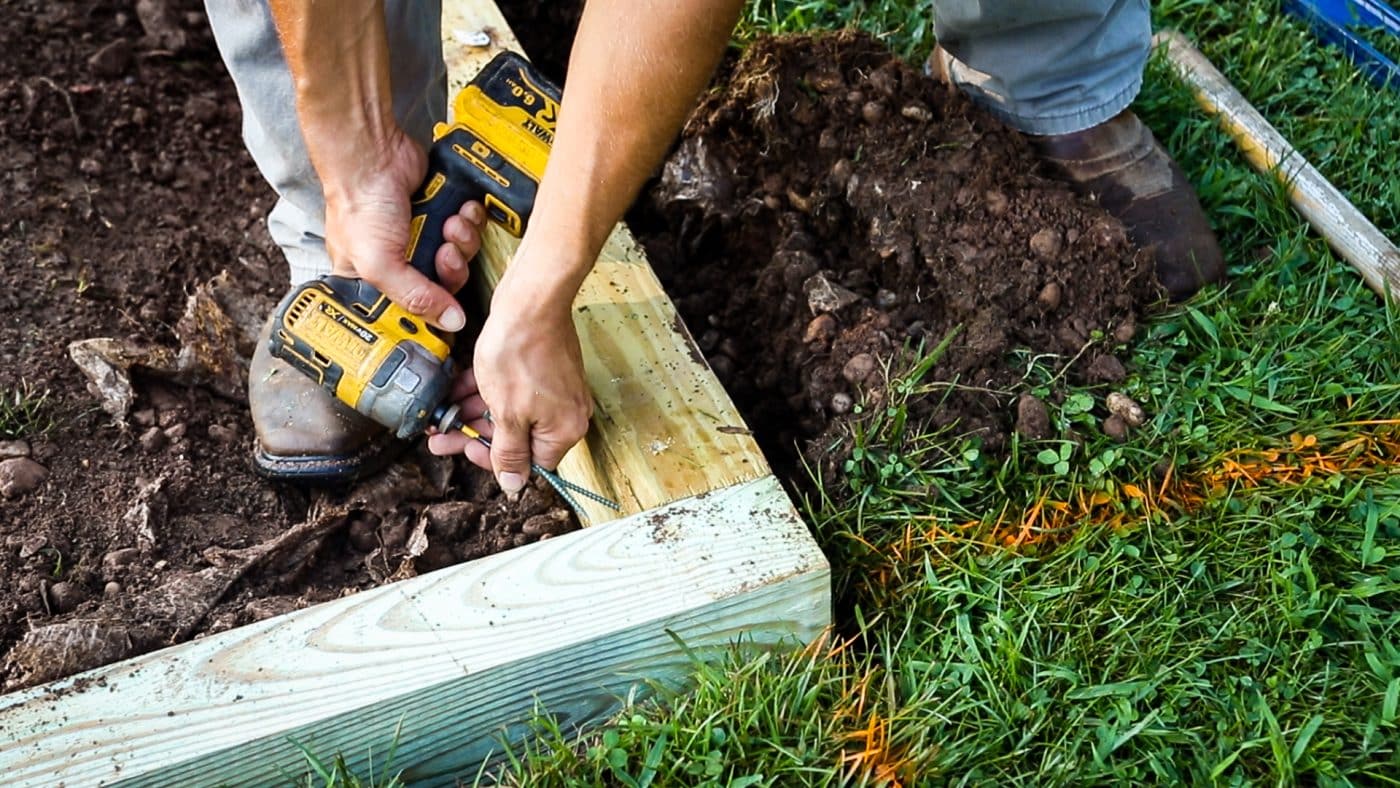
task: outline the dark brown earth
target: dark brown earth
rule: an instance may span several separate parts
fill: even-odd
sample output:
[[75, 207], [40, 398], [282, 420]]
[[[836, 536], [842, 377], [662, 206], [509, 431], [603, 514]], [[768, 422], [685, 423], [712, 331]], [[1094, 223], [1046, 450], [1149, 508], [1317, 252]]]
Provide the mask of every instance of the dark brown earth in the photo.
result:
[[[489, 476], [413, 448], [391, 471], [350, 491], [310, 493], [261, 481], [249, 470], [250, 425], [240, 393], [251, 328], [285, 286], [283, 263], [261, 224], [272, 197], [239, 142], [239, 107], [196, 2], [177, 2], [165, 17], [138, 19], [131, 3], [20, 0], [0, 28], [0, 255], [10, 329], [0, 336], [0, 394], [48, 392], [40, 419], [0, 438], [0, 452], [30, 455], [0, 462], [0, 688], [13, 689], [567, 530], [574, 524], [546, 491], [533, 488], [519, 504], [504, 503]], [[899, 62], [870, 40], [845, 34], [816, 40], [761, 41], [724, 69], [725, 90], [707, 94], [667, 167], [629, 216], [700, 345], [774, 460], [791, 469], [802, 455], [834, 474], [851, 421], [888, 396], [884, 370], [906, 370], [919, 344], [949, 343], [910, 405], [914, 416], [1001, 448], [1020, 416], [1022, 432], [1048, 429], [1043, 403], [1018, 399], [1031, 355], [1080, 379], [1112, 379], [1124, 373], [1112, 349], [1130, 338], [1139, 306], [1154, 299], [1148, 258], [1132, 250], [1119, 224], [1043, 175], [1022, 139]], [[164, 373], [135, 371], [130, 407], [103, 403], [68, 354], [70, 342], [109, 337], [108, 354], [141, 352]], [[528, 50], [561, 74], [576, 4], [505, 3]], [[175, 352], [184, 345], [200, 351], [180, 362]]]
[[[311, 493], [267, 483], [253, 474], [248, 460], [253, 432], [241, 394], [251, 339], [246, 335], [286, 287], [286, 269], [262, 222], [274, 198], [241, 145], [238, 99], [218, 57], [199, 2], [141, 3], [166, 14], [139, 19], [133, 2], [22, 2], [9, 3], [0, 30], [0, 271], [6, 330], [0, 334], [0, 395], [48, 393], [41, 415], [47, 430], [0, 420], [0, 449], [27, 455], [0, 470], [0, 691], [14, 689], [331, 598], [381, 582], [495, 552], [575, 527], [549, 490], [531, 489], [520, 504], [505, 503], [489, 474], [410, 451], [394, 472], [344, 494]], [[199, 337], [217, 346], [199, 358], [227, 363], [186, 368], [177, 381], [137, 372], [133, 402], [122, 419], [105, 412], [67, 351], [70, 342], [111, 337], [124, 348], [175, 350]], [[182, 321], [192, 294], [201, 311]], [[229, 278], [207, 287], [223, 271]]]
[[[1017, 400], [1028, 381], [1029, 358], [1078, 380], [1112, 383], [1126, 374], [1113, 351], [1131, 338], [1140, 307], [1157, 300], [1150, 255], [1134, 250], [1119, 222], [1045, 175], [1022, 137], [975, 109], [959, 94], [917, 72], [867, 36], [844, 33], [825, 37], [759, 40], [730, 69], [724, 90], [707, 94], [653, 189], [632, 215], [653, 263], [717, 373], [773, 458], [795, 466], [794, 446], [832, 478], [847, 455], [848, 422], [891, 403], [890, 377], [908, 373], [923, 349], [947, 345], [908, 402], [910, 417], [1000, 452], [1017, 423]], [[1021, 430], [1032, 437], [1047, 437], [1043, 404], [1022, 410]]]

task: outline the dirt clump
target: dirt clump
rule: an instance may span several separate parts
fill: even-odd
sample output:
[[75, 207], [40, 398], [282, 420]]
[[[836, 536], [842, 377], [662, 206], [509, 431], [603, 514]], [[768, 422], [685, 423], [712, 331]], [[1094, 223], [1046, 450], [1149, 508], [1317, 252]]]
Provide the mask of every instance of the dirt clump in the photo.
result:
[[[846, 32], [816, 37], [766, 38], [753, 43], [704, 98], [647, 199], [630, 217], [654, 264], [701, 348], [770, 453], [781, 464], [800, 445], [832, 475], [844, 457], [842, 421], [887, 403], [890, 376], [908, 371], [919, 347], [947, 346], [922, 379], [931, 391], [909, 402], [913, 415], [1000, 451], [1018, 420], [1017, 402], [1031, 355], [1051, 354], [1078, 380], [1113, 381], [1127, 374], [1108, 337], [1131, 332], [1140, 310], [1158, 299], [1150, 254], [1134, 249], [1119, 221], [1044, 174], [1024, 138], [975, 108], [961, 95], [919, 73], [867, 36]], [[1028, 436], [1045, 437], [1049, 429], [1042, 404], [1020, 407], [1021, 427]]]

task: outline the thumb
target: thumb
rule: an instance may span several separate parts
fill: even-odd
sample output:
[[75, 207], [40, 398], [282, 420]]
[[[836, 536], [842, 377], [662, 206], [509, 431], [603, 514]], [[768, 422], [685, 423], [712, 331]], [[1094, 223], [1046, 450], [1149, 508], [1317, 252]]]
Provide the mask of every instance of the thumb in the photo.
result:
[[529, 428], [512, 421], [502, 419], [493, 423], [494, 429], [491, 440], [491, 463], [499, 485], [508, 496], [514, 497], [523, 489], [529, 477], [531, 460]]

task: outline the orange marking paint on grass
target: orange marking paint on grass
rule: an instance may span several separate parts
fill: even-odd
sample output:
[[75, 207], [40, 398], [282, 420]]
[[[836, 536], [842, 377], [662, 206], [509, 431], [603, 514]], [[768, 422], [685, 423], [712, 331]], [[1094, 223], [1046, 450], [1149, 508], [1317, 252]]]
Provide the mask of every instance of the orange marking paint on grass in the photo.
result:
[[871, 711], [865, 728], [845, 735], [846, 739], [856, 743], [861, 749], [853, 751], [843, 750], [840, 759], [848, 780], [854, 780], [859, 775], [866, 775], [878, 784], [899, 788], [913, 780], [913, 763], [904, 755], [891, 748], [889, 722], [881, 718], [878, 712]]

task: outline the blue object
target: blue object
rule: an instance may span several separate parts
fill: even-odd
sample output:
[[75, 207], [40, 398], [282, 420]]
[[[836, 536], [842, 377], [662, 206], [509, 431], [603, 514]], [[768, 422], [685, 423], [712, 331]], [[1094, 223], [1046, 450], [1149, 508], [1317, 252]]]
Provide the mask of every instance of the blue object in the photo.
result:
[[1380, 0], [1284, 0], [1283, 5], [1286, 11], [1308, 23], [1321, 39], [1341, 48], [1361, 71], [1376, 84], [1400, 91], [1400, 65], [1357, 34], [1357, 28], [1378, 28], [1400, 39], [1400, 13]]

